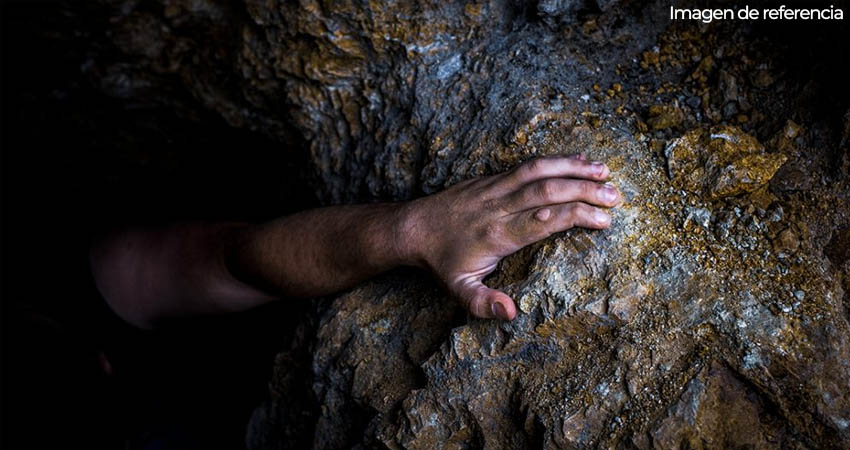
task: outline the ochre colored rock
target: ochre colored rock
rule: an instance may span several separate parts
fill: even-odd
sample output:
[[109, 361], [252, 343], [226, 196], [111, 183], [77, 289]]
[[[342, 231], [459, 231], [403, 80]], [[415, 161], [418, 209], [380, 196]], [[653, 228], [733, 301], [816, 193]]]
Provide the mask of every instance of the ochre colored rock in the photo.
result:
[[790, 229], [784, 229], [779, 235], [776, 241], [775, 246], [777, 250], [792, 254], [796, 251], [799, 246], [799, 242], [797, 237], [794, 232]]
[[745, 381], [738, 379], [734, 372], [717, 360], [704, 367], [700, 373], [688, 383], [678, 402], [668, 409], [668, 414], [651, 432], [654, 448], [661, 449], [679, 448], [702, 449], [727, 448], [770, 448], [780, 443], [787, 443], [792, 440], [783, 425], [781, 417], [777, 416], [772, 405], [766, 403], [755, 394]]
[[665, 151], [668, 173], [675, 186], [688, 191], [706, 194], [714, 198], [733, 196], [752, 192], [768, 183], [775, 173], [787, 159], [785, 155], [778, 153], [768, 153], [756, 139], [734, 126], [722, 126], [709, 129], [692, 130], [669, 144]]
[[681, 124], [684, 118], [684, 114], [678, 106], [672, 105], [654, 105], [649, 108], [649, 116], [647, 123], [653, 130], [661, 130], [677, 126]]

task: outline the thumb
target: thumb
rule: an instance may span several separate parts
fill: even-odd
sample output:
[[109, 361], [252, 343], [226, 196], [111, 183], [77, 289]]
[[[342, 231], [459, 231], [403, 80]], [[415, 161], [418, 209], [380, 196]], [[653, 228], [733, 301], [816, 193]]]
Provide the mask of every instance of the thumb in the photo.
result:
[[458, 284], [455, 289], [457, 295], [473, 316], [480, 318], [497, 318], [505, 320], [513, 320], [517, 314], [515, 305], [512, 299], [506, 294], [498, 290], [492, 289], [486, 286], [479, 280], [466, 280]]

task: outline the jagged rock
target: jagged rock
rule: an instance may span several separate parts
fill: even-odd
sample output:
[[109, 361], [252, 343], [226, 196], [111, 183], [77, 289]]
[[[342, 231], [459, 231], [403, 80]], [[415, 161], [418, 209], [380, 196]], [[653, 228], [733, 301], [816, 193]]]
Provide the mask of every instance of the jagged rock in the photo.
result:
[[654, 130], [662, 130], [680, 125], [684, 119], [684, 115], [681, 109], [676, 105], [652, 105], [649, 110], [649, 117], [646, 123]]
[[785, 155], [778, 153], [768, 153], [757, 140], [736, 127], [723, 126], [710, 129], [701, 129], [693, 130], [669, 144], [665, 151], [668, 173], [676, 187], [692, 192], [704, 192], [714, 198], [733, 196], [752, 192], [768, 183], [779, 168], [788, 159]]
[[788, 120], [782, 128], [774, 134], [774, 135], [767, 143], [769, 147], [774, 151], [783, 153], [784, 154], [789, 154], [795, 151], [794, 140], [803, 133], [802, 127], [798, 124], [791, 120]]
[[724, 70], [720, 72], [720, 81], [723, 94], [723, 98], [725, 102], [737, 102], [739, 99], [738, 84], [735, 76], [727, 71]]
[[435, 352], [453, 325], [462, 321], [463, 317], [461, 308], [447, 301], [443, 292], [431, 283], [427, 283], [421, 275], [391, 278], [359, 287], [335, 304], [333, 314], [324, 316], [317, 338], [313, 363], [315, 392], [322, 407], [322, 413], [316, 425], [314, 444], [317, 448], [342, 448], [363, 438], [364, 432], [377, 434], [381, 433], [410, 391], [419, 386], [419, 366]]
[[542, 0], [537, 3], [537, 13], [546, 19], [553, 22], [552, 19], [557, 19], [562, 18], [571, 19], [574, 13], [586, 5], [583, 0]]
[[[578, 448], [771, 446], [840, 448], [850, 446], [850, 333], [841, 274], [848, 271], [823, 253], [836, 227], [850, 222], [848, 173], [843, 168], [826, 183], [812, 183], [806, 192], [764, 189], [786, 158], [801, 161], [801, 153], [767, 152], [749, 132], [722, 122], [722, 89], [705, 86], [720, 72], [771, 71], [755, 77], [756, 86], [785, 86], [785, 92], [765, 90], [752, 100], [752, 119], [741, 127], [767, 137], [792, 114], [794, 80], [778, 69], [791, 55], [750, 37], [739, 20], [705, 26], [664, 21], [669, 1], [626, 2], [626, 8], [601, 8], [577, 31], [547, 24], [548, 4], [559, 24], [577, 2], [489, 1], [303, 2], [189, 0], [145, 3], [117, 0], [110, 3], [109, 42], [84, 68], [104, 90], [125, 98], [155, 99], [189, 109], [190, 103], [174, 92], [186, 92], [233, 123], [280, 139], [282, 151], [297, 151], [289, 139], [297, 135], [307, 143], [319, 195], [326, 202], [400, 199], [435, 191], [470, 177], [502, 171], [536, 155], [579, 152], [607, 161], [626, 202], [614, 211], [613, 227], [604, 231], [570, 230], [506, 259], [488, 282], [513, 296], [521, 312], [512, 323], [466, 319], [440, 288], [420, 274], [394, 273], [341, 295], [325, 307], [314, 342], [313, 391], [320, 405], [313, 442], [315, 448]], [[288, 426], [275, 411], [289, 407], [286, 391], [273, 383], [270, 402], [255, 416], [252, 431]], [[774, 240], [785, 228], [800, 231], [794, 256], [774, 251]], [[670, 126], [691, 130], [668, 145], [664, 161], [647, 144], [669, 138]], [[740, 100], [752, 97], [747, 82], [725, 90]], [[668, 105], [650, 110], [649, 128], [637, 114], [649, 105]], [[274, 442], [249, 437], [250, 448], [270, 448]], [[693, 93], [701, 100], [688, 109], [675, 106]], [[837, 138], [812, 152], [824, 156], [838, 144]], [[606, 96], [597, 86], [622, 86]]]
[[776, 250], [792, 254], [796, 251], [799, 246], [799, 242], [794, 232], [790, 228], [782, 231], [779, 235], [775, 244]]
[[765, 69], [759, 69], [753, 73], [752, 78], [752, 82], [755, 87], [762, 88], [766, 88], [770, 86], [775, 81], [773, 74], [769, 71]]
[[777, 445], [788, 448], [806, 448], [790, 437], [781, 417], [775, 415], [774, 408], [759, 397], [747, 383], [737, 378], [734, 371], [727, 368], [721, 362], [715, 361], [708, 365], [694, 378], [689, 382], [678, 403], [668, 409], [667, 414], [650, 433], [653, 438], [653, 446], [658, 449], [681, 448], [699, 449], [744, 447], [755, 449], [775, 449]]

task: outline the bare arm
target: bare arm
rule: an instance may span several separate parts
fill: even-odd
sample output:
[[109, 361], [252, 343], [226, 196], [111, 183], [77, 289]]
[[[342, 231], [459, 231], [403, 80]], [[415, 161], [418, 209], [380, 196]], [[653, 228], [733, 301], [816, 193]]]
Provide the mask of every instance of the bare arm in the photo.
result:
[[97, 286], [112, 308], [127, 321], [141, 327], [151, 327], [162, 318], [198, 314], [209, 314], [245, 310], [283, 296], [311, 297], [337, 292], [394, 267], [406, 265], [429, 269], [476, 317], [514, 319], [517, 310], [510, 296], [487, 287], [482, 282], [502, 258], [527, 245], [570, 227], [604, 228], [610, 225], [610, 217], [601, 207], [614, 207], [621, 199], [615, 188], [601, 184], [609, 174], [604, 164], [588, 162], [579, 157], [549, 157], [532, 161], [504, 174], [468, 180], [438, 194], [403, 203], [328, 207], [299, 213], [259, 225], [239, 224], [182, 224], [156, 230], [128, 230], [104, 238], [93, 246], [91, 260]]

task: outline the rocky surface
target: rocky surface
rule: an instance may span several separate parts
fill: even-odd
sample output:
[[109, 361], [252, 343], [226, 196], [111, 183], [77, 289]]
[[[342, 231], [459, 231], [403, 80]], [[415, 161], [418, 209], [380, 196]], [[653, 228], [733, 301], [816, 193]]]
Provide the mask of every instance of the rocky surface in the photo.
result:
[[786, 156], [780, 153], [768, 153], [753, 137], [746, 134], [736, 127], [721, 126], [709, 130], [695, 129], [669, 143], [665, 151], [668, 173], [674, 186], [692, 193], [701, 194], [714, 198], [736, 196], [752, 192], [764, 186], [787, 160]]
[[[294, 138], [306, 141], [319, 194], [327, 202], [407, 198], [437, 190], [469, 177], [502, 171], [536, 155], [579, 152], [607, 161], [627, 202], [615, 211], [613, 228], [599, 232], [575, 230], [556, 235], [505, 260], [488, 282], [516, 298], [521, 312], [511, 323], [468, 319], [424, 274], [395, 272], [323, 303], [319, 324], [303, 339], [314, 347], [310, 373], [299, 374], [282, 353], [268, 403], [257, 411], [248, 440], [251, 448], [287, 448], [296, 441], [319, 448], [571, 448], [580, 447], [695, 448], [838, 448], [850, 446], [850, 330], [848, 309], [850, 194], [850, 101], [831, 84], [846, 50], [826, 60], [815, 45], [847, 31], [843, 28], [807, 28], [802, 48], [743, 23], [668, 23], [664, 2], [487, 1], [483, 2], [272, 2], [240, 1], [107, 2], [111, 18], [109, 38], [84, 69], [106, 90], [127, 98], [160, 99], [181, 108], [190, 103], [174, 93], [185, 91], [232, 123], [281, 139], [283, 152]], [[292, 391], [297, 375], [311, 376], [318, 411], [299, 418]], [[304, 423], [315, 423], [312, 439], [303, 439]], [[807, 56], [828, 68], [806, 64]]]

